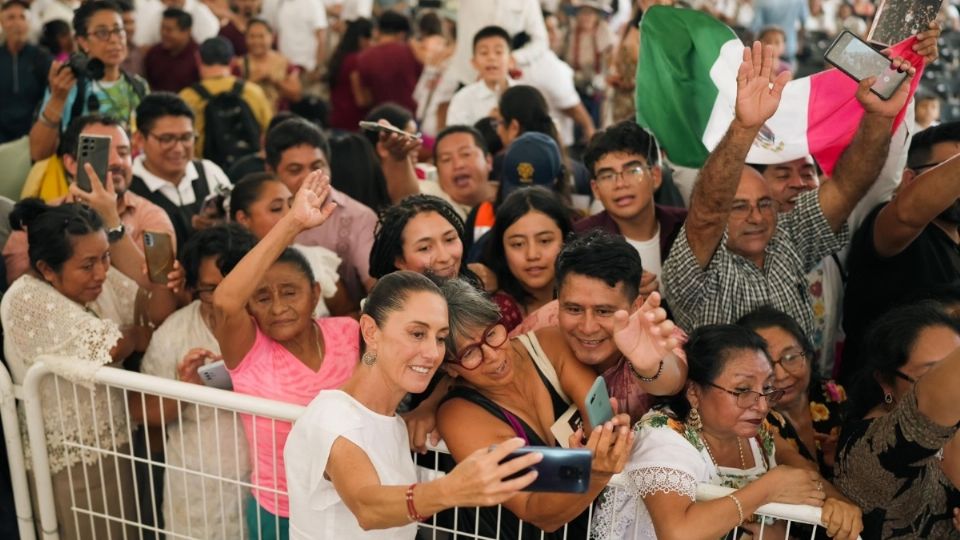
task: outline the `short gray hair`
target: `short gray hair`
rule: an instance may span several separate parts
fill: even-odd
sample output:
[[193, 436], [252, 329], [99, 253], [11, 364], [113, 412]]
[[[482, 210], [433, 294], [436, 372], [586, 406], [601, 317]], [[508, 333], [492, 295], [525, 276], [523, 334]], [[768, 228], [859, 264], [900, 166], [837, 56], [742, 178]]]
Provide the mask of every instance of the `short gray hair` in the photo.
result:
[[500, 312], [498, 306], [468, 282], [459, 278], [445, 280], [441, 286], [441, 290], [447, 301], [449, 317], [449, 332], [446, 342], [449, 353], [456, 353], [456, 340], [466, 334], [469, 330], [478, 328], [482, 330], [500, 320]]

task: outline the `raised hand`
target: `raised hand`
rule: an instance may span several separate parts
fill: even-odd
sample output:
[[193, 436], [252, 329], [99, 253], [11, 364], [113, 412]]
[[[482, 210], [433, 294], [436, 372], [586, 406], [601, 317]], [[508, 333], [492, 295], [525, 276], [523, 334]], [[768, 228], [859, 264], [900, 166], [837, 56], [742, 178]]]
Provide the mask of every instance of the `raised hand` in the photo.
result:
[[107, 173], [103, 183], [90, 163], [84, 163], [85, 171], [90, 180], [91, 192], [84, 191], [76, 183], [72, 183], [68, 189], [73, 200], [88, 206], [99, 214], [109, 228], [115, 227], [121, 223], [120, 217], [117, 208], [117, 198], [111, 174]]
[[656, 372], [660, 363], [678, 344], [676, 338], [672, 336], [675, 326], [673, 322], [667, 319], [666, 311], [660, 307], [660, 294], [654, 291], [647, 298], [642, 306], [631, 314], [622, 309], [614, 314], [614, 341], [621, 353], [630, 361], [637, 372], [651, 375]]
[[317, 170], [308, 175], [294, 197], [290, 213], [291, 219], [295, 220], [303, 230], [322, 225], [330, 216], [338, 204], [328, 199], [331, 190], [329, 177], [321, 171]]
[[889, 100], [884, 100], [869, 90], [876, 81], [877, 77], [870, 77], [860, 82], [857, 90], [856, 97], [867, 113], [889, 118], [896, 117], [908, 101], [911, 83], [916, 72], [915, 68], [905, 59], [898, 57], [891, 61], [891, 68], [908, 74], [906, 78]]
[[736, 121], [746, 128], [759, 128], [775, 113], [779, 105], [784, 87], [791, 77], [789, 71], [774, 76], [777, 59], [772, 48], [755, 41], [752, 47], [745, 47], [743, 54], [743, 61], [738, 71], [737, 79]]

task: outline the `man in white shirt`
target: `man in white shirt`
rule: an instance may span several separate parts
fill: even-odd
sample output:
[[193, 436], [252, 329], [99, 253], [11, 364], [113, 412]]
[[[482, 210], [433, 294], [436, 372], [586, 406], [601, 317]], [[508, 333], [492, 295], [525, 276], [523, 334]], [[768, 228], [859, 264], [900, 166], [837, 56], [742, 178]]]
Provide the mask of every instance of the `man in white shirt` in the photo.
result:
[[217, 36], [220, 30], [220, 21], [204, 3], [198, 0], [140, 0], [136, 13], [136, 33], [132, 40], [138, 47], [148, 47], [160, 42], [160, 30], [163, 12], [168, 8], [178, 8], [190, 14], [192, 18], [192, 24], [191, 35], [196, 43], [201, 43], [207, 39]]
[[172, 93], [158, 92], [146, 96], [136, 110], [136, 132], [133, 140], [143, 153], [133, 162], [133, 179], [129, 189], [164, 209], [173, 223], [178, 246], [182, 247], [193, 232], [216, 224], [212, 210], [205, 207], [204, 202], [212, 196], [224, 193], [231, 184], [225, 173], [215, 164], [206, 160], [193, 160], [195, 140], [194, 113], [180, 97]]
[[324, 64], [326, 53], [326, 33], [328, 26], [326, 7], [323, 0], [264, 0], [261, 14], [273, 27], [278, 33], [278, 49], [289, 61], [303, 69], [306, 74], [312, 72]]
[[490, 115], [492, 110], [497, 107], [500, 96], [505, 89], [514, 84], [509, 78], [510, 56], [510, 35], [500, 26], [487, 26], [478, 31], [473, 38], [474, 49], [472, 64], [480, 74], [480, 79], [460, 89], [453, 97], [447, 110], [446, 125], [473, 125], [479, 120]]

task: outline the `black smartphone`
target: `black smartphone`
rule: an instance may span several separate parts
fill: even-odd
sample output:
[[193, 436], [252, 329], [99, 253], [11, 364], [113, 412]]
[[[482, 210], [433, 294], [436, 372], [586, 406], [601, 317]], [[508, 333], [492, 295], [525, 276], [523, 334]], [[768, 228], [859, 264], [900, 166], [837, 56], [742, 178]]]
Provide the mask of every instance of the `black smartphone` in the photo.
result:
[[521, 491], [539, 492], [584, 493], [589, 487], [592, 458], [591, 452], [587, 449], [572, 449], [537, 446], [527, 446], [519, 449], [508, 455], [501, 463], [532, 453], [543, 453], [543, 459], [531, 467], [506, 478], [513, 479], [528, 473], [531, 469], [539, 471], [536, 479]]
[[876, 50], [867, 43], [849, 31], [844, 31], [838, 36], [825, 53], [825, 60], [859, 82], [869, 77], [878, 77], [870, 90], [882, 99], [887, 100], [892, 96], [907, 77], [907, 73], [891, 68], [891, 60]]
[[112, 138], [108, 136], [94, 135], [80, 135], [76, 153], [77, 169], [75, 181], [78, 187], [87, 192], [92, 191], [91, 180], [85, 169], [85, 164], [90, 163], [93, 167], [94, 171], [100, 179], [101, 184], [105, 183], [108, 172], [109, 155]]

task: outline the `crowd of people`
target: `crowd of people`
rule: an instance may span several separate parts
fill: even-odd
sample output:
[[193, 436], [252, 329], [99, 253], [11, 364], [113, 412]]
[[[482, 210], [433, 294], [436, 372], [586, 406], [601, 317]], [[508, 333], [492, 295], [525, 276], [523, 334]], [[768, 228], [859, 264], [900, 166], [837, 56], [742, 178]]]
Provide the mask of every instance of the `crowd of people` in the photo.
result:
[[[378, 0], [4, 0], [0, 6], [0, 176], [10, 176], [16, 154], [32, 162], [15, 180], [18, 200], [1, 199], [3, 360], [16, 384], [42, 355], [56, 373], [79, 385], [44, 384], [41, 397], [59, 534], [68, 540], [136, 535], [131, 515], [152, 530], [193, 538], [416, 538], [418, 523], [432, 516], [453, 530], [492, 537], [716, 539], [736, 528], [749, 535], [787, 535], [784, 523], [754, 515], [767, 502], [820, 507], [822, 532], [833, 538], [960, 538], [960, 406], [954, 396], [960, 375], [960, 123], [939, 123], [931, 98], [910, 88], [917, 71], [937, 61], [940, 33], [957, 27], [956, 7], [944, 1], [940, 19], [917, 33], [916, 60], [889, 59], [907, 81], [886, 101], [858, 84], [859, 125], [828, 177], [811, 155], [779, 163], [749, 163], [748, 152], [790, 96], [782, 91], [804, 48], [804, 31], [867, 33], [876, 3], [821, 0], [483, 0], [416, 2]], [[636, 77], [643, 17], [653, 9], [699, 9], [747, 34], [730, 125], [699, 170], [684, 174], [636, 119]], [[294, 424], [84, 384], [91, 368], [108, 365], [202, 386], [201, 370], [221, 361], [233, 392], [307, 407]], [[593, 456], [586, 491], [577, 494], [528, 491], [540, 453], [504, 462], [524, 445], [582, 448]], [[420, 481], [410, 452], [425, 453], [443, 441], [451, 459], [443, 477]], [[597, 378], [605, 382], [615, 416], [601, 425], [589, 425], [586, 400]], [[105, 168], [86, 152], [89, 137], [108, 138]], [[698, 483], [731, 488], [722, 499], [697, 500]], [[585, 419], [568, 437], [555, 428], [576, 411]], [[171, 264], [156, 269], [157, 242], [169, 241]]]

